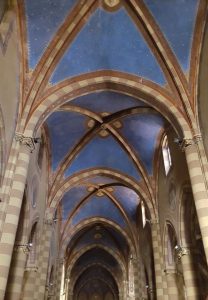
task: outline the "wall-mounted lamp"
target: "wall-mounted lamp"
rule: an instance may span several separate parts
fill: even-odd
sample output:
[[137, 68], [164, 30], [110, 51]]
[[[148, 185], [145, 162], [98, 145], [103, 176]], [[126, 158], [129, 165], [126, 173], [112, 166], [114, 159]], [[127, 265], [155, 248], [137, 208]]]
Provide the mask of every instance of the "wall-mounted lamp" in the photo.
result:
[[37, 138], [35, 138], [33, 139], [35, 144], [40, 143], [41, 143], [41, 138], [39, 137]]
[[174, 247], [175, 251], [179, 251], [183, 248], [179, 245], [177, 245]]
[[177, 145], [181, 145], [183, 143], [183, 139], [178, 138], [180, 137], [175, 137], [174, 139], [174, 143], [179, 144]]
[[174, 138], [174, 143], [178, 144], [182, 151], [186, 150], [184, 149], [191, 145], [193, 144], [193, 140], [192, 139], [188, 139], [184, 138], [182, 139], [178, 137]]

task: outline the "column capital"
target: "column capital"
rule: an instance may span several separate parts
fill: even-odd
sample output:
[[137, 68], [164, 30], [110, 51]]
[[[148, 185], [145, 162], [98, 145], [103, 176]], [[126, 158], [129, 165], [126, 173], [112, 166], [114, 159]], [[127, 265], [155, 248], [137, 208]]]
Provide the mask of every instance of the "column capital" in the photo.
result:
[[159, 223], [159, 219], [149, 219], [151, 220], [147, 219], [146, 218], [146, 222], [148, 222], [151, 226], [156, 225], [160, 224]]
[[63, 264], [64, 264], [65, 260], [65, 258], [56, 258], [56, 262], [60, 264], [60, 265]]
[[176, 246], [175, 250], [176, 254], [178, 260], [181, 260], [182, 256], [189, 255], [190, 255], [190, 248], [186, 247]]
[[31, 249], [31, 246], [28, 244], [15, 244], [14, 247], [14, 251], [17, 252], [21, 252], [27, 255], [28, 255]]
[[40, 138], [31, 137], [27, 137], [22, 134], [23, 133], [16, 132], [15, 133], [14, 137], [16, 141], [20, 143], [22, 145], [26, 146], [29, 150], [32, 153], [35, 149], [35, 145], [38, 143], [40, 143]]
[[50, 226], [54, 224], [55, 220], [54, 219], [54, 215], [55, 209], [53, 208], [47, 208], [45, 214], [44, 222], [46, 225], [50, 225]]
[[52, 226], [54, 224], [54, 220], [50, 218], [45, 218], [44, 220], [44, 224]]
[[26, 266], [25, 271], [30, 272], [37, 272], [38, 271], [38, 267], [36, 266]]
[[184, 152], [186, 148], [193, 145], [197, 145], [201, 140], [202, 142], [202, 135], [200, 134], [196, 134], [191, 138], [183, 138], [182, 140], [178, 140], [177, 142], [182, 151]]

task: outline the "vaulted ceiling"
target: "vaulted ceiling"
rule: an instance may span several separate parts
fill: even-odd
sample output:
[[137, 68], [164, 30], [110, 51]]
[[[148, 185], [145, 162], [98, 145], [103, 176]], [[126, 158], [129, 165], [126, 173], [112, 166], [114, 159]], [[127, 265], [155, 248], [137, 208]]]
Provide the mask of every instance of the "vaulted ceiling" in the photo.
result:
[[[43, 98], [53, 94], [62, 100], [56, 109], [52, 109], [43, 125], [43, 130], [48, 147], [50, 180], [49, 189], [49, 204], [53, 202], [53, 198], [61, 188], [62, 193], [57, 206], [61, 222], [61, 239], [68, 249], [75, 252], [93, 243], [113, 248], [124, 258], [130, 251], [128, 237], [134, 248], [138, 216], [138, 207], [142, 198], [142, 191], [148, 195], [154, 195], [154, 182], [157, 171], [158, 151], [165, 129], [170, 125], [162, 109], [153, 107], [142, 95], [130, 93], [128, 88], [119, 88], [119, 79], [112, 85], [108, 83], [99, 86], [99, 80], [106, 76], [123, 78], [123, 86], [132, 80], [153, 90], [159, 95], [167, 97], [181, 112], [186, 118], [183, 103], [180, 96], [176, 74], [187, 92], [191, 90], [193, 73], [191, 66], [194, 62], [193, 58], [197, 45], [195, 39], [203, 4], [196, 0], [161, 0], [157, 1], [147, 0], [128, 0], [124, 1], [114, 0], [40, 0], [36, 1], [26, 0], [19, 6], [21, 14], [25, 15], [24, 31], [25, 67], [28, 82], [35, 84], [35, 78], [43, 72], [42, 80], [37, 90], [36, 104]], [[83, 85], [91, 80], [92, 76], [97, 76], [98, 90], [83, 90], [81, 95], [71, 94], [67, 96], [71, 90], [70, 86], [76, 86], [81, 79]], [[89, 268], [94, 281], [102, 266], [98, 268]], [[77, 282], [77, 286], [83, 284], [87, 277], [85, 270]], [[103, 288], [116, 285], [113, 280], [103, 283]], [[89, 255], [89, 263], [93, 263], [93, 256], [99, 257], [99, 251], [96, 247], [97, 255]], [[74, 232], [79, 223], [83, 226], [81, 231]], [[106, 269], [103, 276], [107, 278], [108, 271]], [[122, 230], [127, 236], [121, 235]], [[84, 289], [88, 289], [87, 282]], [[71, 233], [73, 238], [68, 238]], [[77, 264], [81, 263], [81, 257]]]

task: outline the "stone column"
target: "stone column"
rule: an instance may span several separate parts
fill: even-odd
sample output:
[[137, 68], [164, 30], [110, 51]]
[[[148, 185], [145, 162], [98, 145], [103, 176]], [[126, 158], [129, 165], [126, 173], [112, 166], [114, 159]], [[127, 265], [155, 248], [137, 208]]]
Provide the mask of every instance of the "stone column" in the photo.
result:
[[167, 280], [168, 292], [168, 296], [169, 300], [173, 300], [177, 299], [180, 300], [184, 300], [183, 293], [183, 291], [181, 291], [181, 287], [179, 283], [179, 275], [176, 269], [166, 269], [165, 272]]
[[47, 286], [48, 266], [49, 257], [50, 251], [50, 247], [52, 231], [52, 227], [54, 223], [53, 218], [53, 212], [51, 213], [46, 212], [46, 217], [43, 226], [40, 243], [40, 248], [38, 260], [38, 266], [37, 279], [35, 285], [36, 286], [34, 294], [34, 300], [43, 300], [44, 298]]
[[60, 299], [60, 292], [61, 286], [62, 274], [63, 266], [65, 262], [64, 258], [58, 258], [56, 262], [56, 271], [55, 288], [55, 299], [58, 300]]
[[[16, 143], [20, 143], [19, 151], [13, 178], [11, 191], [10, 192], [10, 196], [8, 200], [8, 203], [5, 208], [4, 214], [4, 218], [1, 222], [1, 228], [0, 251], [0, 299], [4, 299], [8, 278], [9, 272], [15, 240], [19, 219], [20, 211], [22, 203], [23, 196], [28, 168], [30, 157], [30, 153], [34, 148], [34, 139], [25, 137], [22, 135], [18, 135], [20, 136], [16, 136]], [[5, 194], [6, 199], [7, 195]]]
[[128, 281], [127, 280], [123, 280], [123, 296], [122, 300], [128, 299]]
[[192, 258], [190, 249], [187, 247], [181, 247], [179, 246], [176, 251], [177, 258], [180, 263], [181, 261], [183, 272], [184, 280], [186, 291], [186, 296], [188, 300], [194, 300], [199, 298], [198, 292], [196, 279], [196, 275], [194, 271]]
[[158, 221], [159, 220], [151, 220], [152, 238], [153, 252], [154, 258], [155, 274], [156, 288], [157, 300], [168, 300], [168, 296], [167, 285], [166, 277], [164, 271], [164, 264], [162, 248], [162, 242], [160, 232], [160, 227]]
[[181, 147], [183, 151], [185, 151], [190, 178], [191, 182], [194, 199], [200, 228], [205, 252], [207, 261], [208, 263], [208, 225], [207, 227], [208, 221], [208, 196], [207, 175], [207, 171], [203, 165], [203, 160], [201, 156], [200, 148], [200, 144], [203, 143], [199, 135], [192, 140], [185, 140], [181, 143]]
[[24, 244], [20, 245], [15, 245], [14, 248], [10, 270], [7, 287], [6, 294], [6, 299], [11, 300], [19, 300], [21, 296], [23, 279], [24, 275], [25, 268], [28, 255], [30, 249], [29, 249], [28, 245]]
[[[141, 273], [139, 267], [139, 263], [138, 259], [134, 258], [130, 258], [130, 260], [129, 264], [133, 265], [132, 266], [133, 272], [133, 278], [129, 278], [129, 280], [133, 281], [132, 284], [132, 289], [134, 289], [134, 297], [132, 299], [138, 300], [142, 298], [142, 293], [141, 286], [140, 286], [142, 278], [141, 277]], [[131, 283], [129, 287], [131, 290]], [[131, 273], [128, 275], [131, 276]]]
[[31, 300], [34, 294], [35, 290], [35, 284], [37, 276], [37, 267], [29, 267], [27, 265], [24, 274], [23, 285], [22, 287], [21, 298], [19, 299], [24, 300]]
[[148, 296], [149, 298], [147, 299], [154, 300], [155, 298], [155, 293], [154, 288], [151, 287], [153, 286], [148, 286], [147, 291]]
[[140, 255], [138, 259], [134, 259], [133, 261], [135, 276], [135, 294], [138, 298], [139, 299], [147, 299], [146, 279], [145, 276], [144, 270], [144, 266]]

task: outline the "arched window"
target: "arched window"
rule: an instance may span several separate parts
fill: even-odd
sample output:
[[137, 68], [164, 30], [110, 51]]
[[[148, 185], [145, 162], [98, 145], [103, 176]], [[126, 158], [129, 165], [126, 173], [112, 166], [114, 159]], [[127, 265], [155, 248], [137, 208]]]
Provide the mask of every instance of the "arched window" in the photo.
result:
[[146, 215], [145, 206], [143, 201], [141, 201], [141, 207], [142, 217], [142, 221], [143, 229], [145, 227], [146, 223]]
[[162, 147], [163, 160], [164, 162], [165, 174], [167, 175], [172, 165], [171, 154], [170, 156], [170, 151], [168, 143], [167, 135], [166, 135], [163, 140]]

